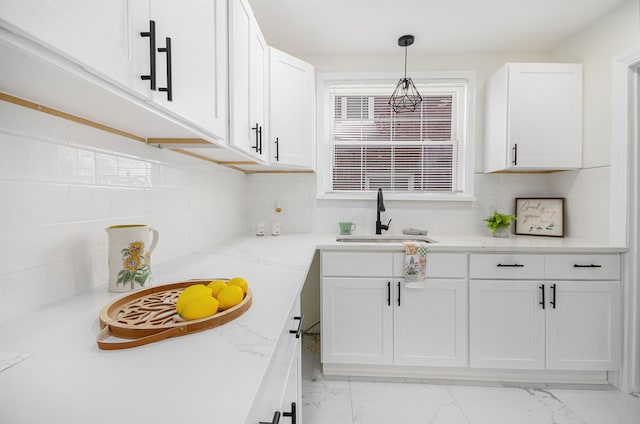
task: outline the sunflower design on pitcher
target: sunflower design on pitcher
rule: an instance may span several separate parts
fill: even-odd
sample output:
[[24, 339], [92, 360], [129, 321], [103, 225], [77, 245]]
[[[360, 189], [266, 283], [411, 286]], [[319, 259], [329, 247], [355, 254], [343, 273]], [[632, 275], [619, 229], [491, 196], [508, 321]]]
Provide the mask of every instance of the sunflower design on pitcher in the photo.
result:
[[150, 276], [150, 252], [144, 252], [144, 243], [140, 241], [135, 241], [130, 243], [128, 248], [122, 249], [123, 268], [118, 274], [117, 284], [130, 284], [130, 287], [133, 291], [136, 282], [141, 287], [143, 287]]

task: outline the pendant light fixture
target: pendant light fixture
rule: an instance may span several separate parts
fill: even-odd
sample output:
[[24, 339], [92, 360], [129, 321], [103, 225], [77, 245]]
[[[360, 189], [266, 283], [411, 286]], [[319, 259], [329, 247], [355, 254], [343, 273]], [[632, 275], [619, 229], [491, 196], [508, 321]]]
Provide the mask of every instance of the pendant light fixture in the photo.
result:
[[411, 78], [407, 78], [406, 74], [407, 62], [407, 47], [414, 43], [414, 36], [410, 35], [404, 35], [398, 39], [398, 45], [405, 48], [404, 78], [400, 79], [392, 95], [389, 100], [389, 104], [395, 113], [408, 112], [414, 112], [422, 101], [422, 97], [418, 92]]

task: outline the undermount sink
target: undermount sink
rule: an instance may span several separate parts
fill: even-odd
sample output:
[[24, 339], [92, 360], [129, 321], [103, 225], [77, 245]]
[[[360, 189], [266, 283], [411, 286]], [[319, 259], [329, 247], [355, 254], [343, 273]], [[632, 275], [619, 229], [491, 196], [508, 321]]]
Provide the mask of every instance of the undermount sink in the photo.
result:
[[419, 241], [429, 243], [436, 243], [437, 241], [426, 236], [420, 235], [390, 234], [377, 235], [373, 234], [354, 234], [350, 235], [338, 235], [335, 241], [342, 242], [378, 243], [398, 243], [408, 241]]

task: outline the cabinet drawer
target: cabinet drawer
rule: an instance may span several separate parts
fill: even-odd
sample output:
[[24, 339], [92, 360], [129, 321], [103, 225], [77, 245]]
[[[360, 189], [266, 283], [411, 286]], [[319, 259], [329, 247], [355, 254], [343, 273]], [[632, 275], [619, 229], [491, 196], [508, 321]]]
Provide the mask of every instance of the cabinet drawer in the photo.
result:
[[[427, 253], [426, 278], [466, 278], [467, 274], [467, 255], [459, 253]], [[405, 258], [405, 253], [394, 253], [394, 277], [403, 277]]]
[[505, 279], [541, 279], [545, 277], [544, 268], [545, 259], [544, 255], [528, 254], [472, 254], [470, 257], [470, 278]]
[[355, 276], [359, 277], [378, 276], [389, 277], [393, 276], [393, 254], [390, 252], [349, 252], [345, 251], [337, 252], [331, 252], [325, 251], [321, 253], [321, 274], [325, 276]]
[[286, 324], [281, 334], [267, 372], [261, 384], [259, 393], [252, 407], [247, 424], [260, 422], [266, 420], [270, 420], [276, 410], [280, 410], [284, 398], [289, 377], [292, 360], [301, 353], [301, 338], [296, 338], [296, 334], [289, 332], [297, 330], [300, 320], [295, 318], [300, 316], [300, 300], [297, 299], [289, 314]]
[[546, 255], [545, 260], [545, 275], [546, 279], [596, 280], [619, 280], [621, 275], [621, 266], [620, 255], [616, 254], [599, 254], [593, 255], [575, 254], [573, 255]]

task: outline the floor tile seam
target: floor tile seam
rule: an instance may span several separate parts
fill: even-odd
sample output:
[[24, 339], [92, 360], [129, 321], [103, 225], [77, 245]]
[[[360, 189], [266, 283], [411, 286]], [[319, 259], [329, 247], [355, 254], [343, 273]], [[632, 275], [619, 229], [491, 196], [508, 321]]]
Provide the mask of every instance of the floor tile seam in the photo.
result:
[[447, 385], [442, 385], [447, 391], [448, 392], [458, 408], [462, 414], [462, 415], [468, 424], [472, 423], [470, 418], [469, 417], [461, 404], [451, 389], [451, 386]]

